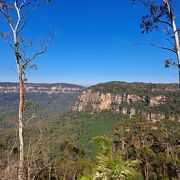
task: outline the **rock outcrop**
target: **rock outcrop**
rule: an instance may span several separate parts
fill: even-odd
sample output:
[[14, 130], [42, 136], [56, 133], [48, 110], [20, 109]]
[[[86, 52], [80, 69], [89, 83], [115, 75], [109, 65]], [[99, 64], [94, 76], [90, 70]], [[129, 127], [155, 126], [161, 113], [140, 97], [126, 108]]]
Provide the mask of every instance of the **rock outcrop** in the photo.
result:
[[123, 115], [128, 115], [132, 117], [138, 114], [141, 115], [147, 119], [164, 119], [165, 117], [166, 116], [162, 113], [158, 112], [159, 113], [154, 113], [148, 110], [154, 108], [161, 104], [163, 104], [165, 100], [165, 96], [156, 96], [150, 97], [146, 96], [142, 96], [135, 94], [127, 94], [125, 93], [121, 94], [109, 93], [105, 93], [98, 91], [94, 91], [94, 90], [90, 88], [88, 89], [83, 91], [81, 95], [78, 98], [73, 108], [74, 111], [84, 111], [88, 109], [90, 109], [93, 111], [112, 110], [120, 113]]

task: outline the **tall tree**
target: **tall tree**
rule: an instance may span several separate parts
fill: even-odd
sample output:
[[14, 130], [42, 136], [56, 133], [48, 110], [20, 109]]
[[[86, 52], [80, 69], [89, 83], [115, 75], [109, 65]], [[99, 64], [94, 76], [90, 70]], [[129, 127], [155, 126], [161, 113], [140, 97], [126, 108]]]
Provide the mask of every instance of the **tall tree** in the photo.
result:
[[147, 15], [143, 16], [141, 22], [140, 26], [142, 29], [142, 34], [151, 32], [152, 30], [156, 30], [161, 33], [164, 33], [169, 43], [170, 41], [170, 46], [163, 46], [155, 44], [149, 43], [149, 44], [158, 48], [159, 48], [173, 52], [176, 56], [176, 60], [169, 59], [165, 61], [165, 66], [168, 67], [171, 65], [177, 66], [178, 67], [179, 77], [179, 86], [180, 84], [180, 30], [177, 25], [176, 22], [176, 17], [173, 9], [173, 5], [175, 5], [172, 0], [132, 0], [133, 4], [134, 3], [138, 1], [139, 2], [147, 9], [148, 13]]
[[[20, 90], [19, 91], [19, 111], [18, 122], [19, 144], [19, 149], [20, 153], [19, 158], [19, 163], [18, 178], [19, 180], [23, 180], [25, 178], [24, 175], [24, 140], [23, 136], [24, 122], [25, 121], [24, 116], [24, 86], [27, 80], [26, 73], [31, 69], [36, 67], [32, 62], [36, 57], [42, 54], [46, 51], [48, 47], [48, 43], [44, 43], [39, 49], [40, 50], [35, 50], [33, 54], [32, 52], [32, 48], [27, 54], [27, 50], [29, 50], [32, 46], [32, 42], [27, 43], [24, 36], [23, 35], [23, 31], [26, 27], [27, 22], [27, 18], [31, 12], [31, 11], [35, 10], [46, 2], [50, 2], [50, 0], [14, 0], [10, 1], [4, 0], [0, 0], [0, 10], [1, 14], [5, 19], [11, 31], [9, 39], [10, 46], [12, 49], [14, 53], [16, 66], [17, 66], [17, 70], [18, 74]], [[0, 34], [4, 37], [5, 33]]]

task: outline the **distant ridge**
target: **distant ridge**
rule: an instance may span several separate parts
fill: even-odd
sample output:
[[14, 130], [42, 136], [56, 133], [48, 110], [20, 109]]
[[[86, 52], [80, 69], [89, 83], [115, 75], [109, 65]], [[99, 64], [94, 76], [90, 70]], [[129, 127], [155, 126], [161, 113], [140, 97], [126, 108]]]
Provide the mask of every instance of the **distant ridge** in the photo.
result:
[[109, 81], [111, 82], [107, 82], [101, 83], [88, 87], [88, 89], [92, 89], [94, 91], [106, 92], [113, 93], [133, 93], [142, 94], [142, 93], [146, 95], [151, 92], [158, 91], [161, 93], [168, 91], [174, 92], [179, 90], [179, 85], [176, 83], [152, 83], [136, 82], [132, 82], [114, 81]]
[[[54, 83], [50, 84], [46, 83], [28, 83], [26, 84], [25, 85], [25, 92], [32, 93], [44, 93], [48, 94], [61, 93], [76, 93], [84, 89], [84, 87], [79, 85], [64, 83]], [[0, 93], [18, 93], [19, 91], [19, 85], [18, 83], [8, 82], [1, 82], [0, 85]]]
[[[29, 83], [25, 84], [25, 94], [26, 98], [27, 98], [33, 102], [36, 107], [36, 114], [41, 118], [47, 118], [52, 115], [66, 111], [69, 109], [71, 109], [81, 91], [84, 90], [84, 87], [79, 85], [74, 84], [62, 83]], [[13, 125], [14, 119], [16, 119], [18, 113], [19, 91], [19, 84], [14, 82], [0, 82], [0, 128], [3, 127], [10, 127]]]
[[[38, 86], [56, 86], [61, 85], [63, 87], [76, 87], [83, 88], [85, 87], [80, 85], [68, 83], [27, 83], [24, 85], [31, 86], [29, 85]], [[5, 85], [3, 86], [8, 86], [19, 85], [19, 83], [17, 82], [0, 82], [0, 86]]]

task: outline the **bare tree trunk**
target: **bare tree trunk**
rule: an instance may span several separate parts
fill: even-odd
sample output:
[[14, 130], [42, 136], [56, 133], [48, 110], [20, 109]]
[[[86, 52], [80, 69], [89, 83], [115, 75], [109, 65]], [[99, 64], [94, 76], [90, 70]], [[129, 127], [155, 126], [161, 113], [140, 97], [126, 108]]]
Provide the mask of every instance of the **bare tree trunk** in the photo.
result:
[[23, 132], [23, 113], [24, 97], [24, 86], [22, 77], [22, 73], [20, 70], [19, 75], [20, 90], [19, 103], [19, 134], [20, 150], [19, 166], [19, 172], [18, 176], [19, 180], [23, 180], [24, 168], [24, 147]]
[[178, 66], [179, 82], [179, 88], [180, 86], [180, 43], [179, 36], [179, 32], [176, 25], [175, 18], [172, 11], [168, 0], [163, 0], [163, 2], [165, 5], [167, 9], [171, 20], [171, 24], [173, 29], [175, 44], [175, 48], [178, 62]]
[[76, 173], [74, 173], [73, 178], [73, 180], [77, 179], [76, 178]]
[[66, 173], [64, 173], [63, 180], [66, 180]]
[[175, 21], [173, 16], [172, 18], [172, 24], [174, 33], [175, 41], [175, 46], [178, 62], [178, 66], [179, 80], [179, 89], [180, 87], [180, 45], [179, 34]]
[[14, 31], [14, 41], [15, 51], [16, 63], [18, 71], [19, 83], [20, 88], [19, 91], [19, 114], [18, 121], [19, 139], [19, 152], [20, 150], [19, 159], [19, 163], [18, 178], [19, 180], [23, 180], [24, 178], [24, 147], [23, 130], [23, 123], [24, 119], [23, 115], [24, 99], [24, 86], [23, 75], [20, 63], [19, 48], [17, 37], [17, 33], [18, 32]]
[[5, 173], [6, 171], [9, 176], [10, 169], [9, 165], [10, 167], [10, 159], [9, 152], [9, 148], [8, 146], [7, 157], [7, 165]]
[[28, 180], [31, 180], [31, 167], [29, 166], [31, 166], [29, 162], [28, 164], [27, 175]]
[[19, 91], [19, 109], [18, 124], [19, 146], [19, 158], [18, 179], [20, 180], [24, 180], [25, 178], [24, 158], [25, 160], [24, 153], [24, 139], [23, 134], [24, 128], [23, 130], [24, 122], [24, 84], [26, 80], [25, 77], [25, 73], [28, 67], [30, 67], [30, 63], [38, 56], [46, 52], [46, 51], [48, 47], [47, 43], [46, 46], [40, 50], [38, 51], [28, 58], [21, 55], [24, 54], [21, 48], [20, 50], [21, 45], [30, 47], [32, 45], [27, 45], [22, 38], [22, 40], [20, 40], [22, 36], [21, 31], [25, 28], [27, 20], [27, 16], [28, 16], [30, 11], [35, 9], [38, 8], [41, 3], [39, 1], [35, 0], [27, 0], [19, 1], [21, 0], [4, 1], [0, 0], [0, 14], [2, 14], [5, 18], [11, 30], [12, 30], [14, 43], [14, 47], [13, 48], [11, 42], [10, 44], [15, 54], [15, 59], [18, 73], [19, 83], [20, 88]]
[[125, 142], [125, 138], [123, 137], [120, 138], [121, 144], [121, 149], [124, 154], [124, 152], [126, 143]]
[[56, 180], [60, 179], [58, 177], [56, 168], [54, 166], [55, 176]]
[[51, 171], [52, 167], [50, 165], [49, 170], [49, 180], [51, 180]]
[[178, 68], [179, 80], [179, 90], [180, 88], [180, 65], [179, 63]]
[[148, 180], [149, 180], [149, 170], [148, 163], [146, 163], [145, 170], [145, 179]]

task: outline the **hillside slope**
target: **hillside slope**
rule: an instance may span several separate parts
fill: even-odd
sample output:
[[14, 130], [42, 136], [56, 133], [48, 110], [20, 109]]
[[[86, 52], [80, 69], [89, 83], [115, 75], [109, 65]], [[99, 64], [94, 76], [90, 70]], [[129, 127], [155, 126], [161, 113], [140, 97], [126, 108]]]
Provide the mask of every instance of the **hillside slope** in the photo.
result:
[[[34, 110], [38, 117], [42, 118], [46, 118], [53, 115], [57, 113], [63, 112], [71, 108], [80, 92], [84, 89], [84, 87], [77, 85], [61, 83], [51, 84], [36, 84], [30, 83], [25, 86], [25, 97], [33, 103]], [[17, 83], [0, 83], [0, 126], [3, 127], [10, 127], [17, 119], [18, 109], [19, 91], [19, 87]]]

